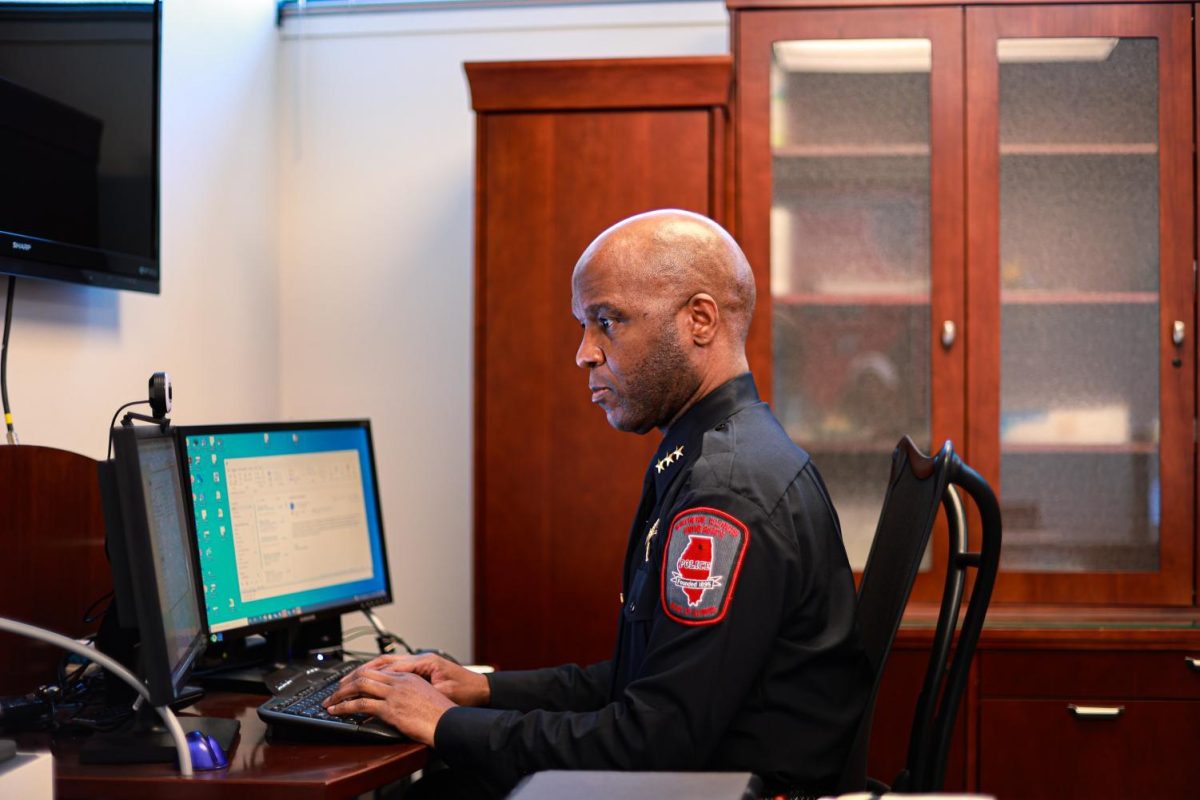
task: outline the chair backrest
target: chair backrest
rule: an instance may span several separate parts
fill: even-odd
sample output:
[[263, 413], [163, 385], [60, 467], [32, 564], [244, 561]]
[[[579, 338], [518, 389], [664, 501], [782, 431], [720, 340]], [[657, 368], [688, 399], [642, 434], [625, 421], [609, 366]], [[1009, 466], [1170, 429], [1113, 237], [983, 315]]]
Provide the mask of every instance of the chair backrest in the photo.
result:
[[[947, 464], [947, 496], [958, 510], [954, 514], [949, 504], [946, 511], [950, 517], [950, 548], [945, 586], [927, 672], [918, 701], [911, 732], [906, 767], [893, 783], [896, 791], [917, 792], [937, 792], [942, 789], [947, 755], [957, 712], [989, 604], [999, 564], [1002, 534], [1002, 521], [997, 499], [985, 480], [951, 452]], [[982, 527], [980, 551], [968, 552], [967, 526], [952, 486], [961, 487], [971, 498], [979, 511]], [[956, 643], [955, 630], [958, 621], [966, 571], [973, 568], [977, 570]], [[948, 658], [953, 646], [953, 659]]]
[[928, 543], [946, 484], [947, 467], [952, 450], [949, 441], [933, 459], [923, 455], [906, 435], [893, 451], [889, 481], [877, 527], [858, 592], [856, 615], [864, 650], [875, 677], [839, 787], [843, 793], [865, 789], [867, 753], [875, 702], [885, 664]]
[[[906, 435], [896, 446], [885, 500], [858, 594], [856, 615], [866, 655], [875, 671], [875, 678], [840, 785], [841, 791], [856, 791], [867, 787], [866, 761], [875, 702], [884, 667], [930, 537], [939, 504], [946, 509], [949, 533], [949, 555], [945, 585], [926, 674], [914, 716], [905, 768], [894, 782], [893, 790], [913, 792], [940, 792], [955, 717], [989, 602], [999, 561], [1001, 525], [998, 503], [987, 482], [957, 457], [949, 440], [932, 458], [924, 455]], [[983, 524], [981, 552], [967, 552], [967, 521], [954, 486], [962, 487], [978, 506]], [[978, 569], [952, 662], [950, 658], [968, 568]]]

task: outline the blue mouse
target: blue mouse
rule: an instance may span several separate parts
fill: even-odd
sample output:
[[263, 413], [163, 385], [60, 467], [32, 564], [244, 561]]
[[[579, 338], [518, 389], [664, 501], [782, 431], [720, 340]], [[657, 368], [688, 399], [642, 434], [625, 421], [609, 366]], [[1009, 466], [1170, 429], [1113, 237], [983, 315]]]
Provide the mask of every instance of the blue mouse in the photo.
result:
[[194, 771], [207, 771], [227, 768], [229, 763], [227, 755], [217, 740], [211, 736], [198, 730], [187, 732], [186, 737], [192, 761]]

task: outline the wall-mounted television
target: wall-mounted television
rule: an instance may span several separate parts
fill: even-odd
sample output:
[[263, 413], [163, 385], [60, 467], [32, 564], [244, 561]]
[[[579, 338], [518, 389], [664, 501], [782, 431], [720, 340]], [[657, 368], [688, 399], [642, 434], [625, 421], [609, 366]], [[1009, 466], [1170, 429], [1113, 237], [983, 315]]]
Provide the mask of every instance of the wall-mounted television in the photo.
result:
[[156, 293], [160, 290], [159, 241], [159, 103], [161, 24], [161, 2], [0, 2], [0, 194], [0, 273]]

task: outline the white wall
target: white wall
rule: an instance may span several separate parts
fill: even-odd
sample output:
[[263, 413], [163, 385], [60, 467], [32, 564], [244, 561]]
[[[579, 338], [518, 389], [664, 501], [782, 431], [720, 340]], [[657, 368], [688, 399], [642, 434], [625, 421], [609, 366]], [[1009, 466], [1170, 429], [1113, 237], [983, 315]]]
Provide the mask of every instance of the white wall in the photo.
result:
[[163, 29], [161, 155], [161, 229], [162, 295], [156, 296], [18, 279], [8, 365], [9, 394], [22, 443], [57, 447], [102, 458], [110, 417], [120, 403], [146, 397], [146, 380], [154, 370], [170, 370], [174, 381], [177, 423], [272, 418], [279, 414], [276, 129], [278, 35], [273, 0], [169, 0], [165, 5]]
[[309, 17], [285, 21], [281, 51], [280, 178], [280, 380], [283, 414], [291, 419], [365, 415], [373, 419], [396, 603], [379, 611], [385, 622], [415, 645], [443, 647], [461, 656], [471, 653], [472, 395], [472, 274], [474, 120], [462, 66], [463, 61], [701, 54], [728, 52], [727, 15], [720, 0], [706, 2], [402, 12]]

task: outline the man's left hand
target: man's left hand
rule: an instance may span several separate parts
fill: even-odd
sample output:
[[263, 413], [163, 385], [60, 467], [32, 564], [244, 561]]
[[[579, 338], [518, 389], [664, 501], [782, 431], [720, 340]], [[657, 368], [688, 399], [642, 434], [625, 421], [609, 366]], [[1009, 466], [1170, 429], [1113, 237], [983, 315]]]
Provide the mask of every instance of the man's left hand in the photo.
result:
[[456, 705], [423, 678], [411, 673], [377, 671], [364, 666], [350, 675], [324, 703], [326, 710], [335, 716], [359, 713], [371, 715], [388, 723], [417, 742], [432, 746], [437, 725], [444, 712]]

